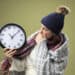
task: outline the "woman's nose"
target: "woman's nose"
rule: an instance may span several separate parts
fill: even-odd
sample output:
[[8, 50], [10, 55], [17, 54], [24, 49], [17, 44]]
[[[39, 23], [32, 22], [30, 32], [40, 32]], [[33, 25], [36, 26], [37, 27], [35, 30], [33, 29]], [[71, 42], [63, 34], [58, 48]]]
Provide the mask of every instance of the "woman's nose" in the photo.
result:
[[40, 31], [40, 33], [43, 33], [43, 28], [41, 28]]

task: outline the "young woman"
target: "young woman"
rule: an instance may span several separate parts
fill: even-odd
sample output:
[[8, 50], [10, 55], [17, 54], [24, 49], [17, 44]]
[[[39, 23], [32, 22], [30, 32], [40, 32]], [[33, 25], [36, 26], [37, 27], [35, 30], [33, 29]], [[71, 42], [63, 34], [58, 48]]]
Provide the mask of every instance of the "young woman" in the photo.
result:
[[65, 34], [61, 32], [63, 31], [62, 30], [64, 26], [64, 20], [65, 16], [69, 13], [69, 8], [65, 6], [61, 6], [59, 7], [58, 7], [56, 11], [52, 13], [51, 13], [43, 18], [42, 17], [41, 24], [41, 29], [40, 27], [39, 31], [36, 32], [30, 36], [28, 40], [29, 40], [30, 44], [29, 42], [30, 45], [33, 41], [34, 42], [34, 46], [30, 49], [27, 50], [27, 53], [20, 55], [24, 58], [20, 60], [19, 59], [14, 57], [14, 56], [17, 51], [15, 50], [8, 49], [4, 49], [4, 53], [7, 58], [13, 60], [10, 62], [11, 66], [9, 67], [10, 75], [64, 75], [64, 72], [67, 65], [68, 59], [68, 48], [67, 43], [68, 45], [68, 40]]

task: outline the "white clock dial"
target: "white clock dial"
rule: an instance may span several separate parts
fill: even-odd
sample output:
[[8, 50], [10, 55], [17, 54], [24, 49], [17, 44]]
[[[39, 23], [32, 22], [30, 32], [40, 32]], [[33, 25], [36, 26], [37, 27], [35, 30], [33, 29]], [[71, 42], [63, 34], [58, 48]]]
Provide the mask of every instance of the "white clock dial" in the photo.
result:
[[26, 36], [24, 31], [20, 26], [11, 24], [12, 25], [8, 25], [4, 27], [3, 28], [1, 31], [0, 38], [1, 36], [0, 40], [1, 38], [1, 43], [4, 47], [14, 49], [14, 48], [17, 49], [21, 48], [25, 43], [26, 39]]

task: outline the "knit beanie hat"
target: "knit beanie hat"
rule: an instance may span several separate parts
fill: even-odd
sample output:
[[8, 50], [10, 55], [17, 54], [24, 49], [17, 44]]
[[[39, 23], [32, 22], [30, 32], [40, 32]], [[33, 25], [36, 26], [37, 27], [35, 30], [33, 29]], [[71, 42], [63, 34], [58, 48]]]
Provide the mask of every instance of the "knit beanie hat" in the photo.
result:
[[66, 15], [69, 13], [70, 9], [68, 7], [64, 6], [60, 6], [60, 8], [59, 6], [55, 12], [48, 15], [43, 18], [42, 17], [41, 23], [50, 30], [56, 34], [59, 34], [63, 28], [64, 26], [64, 21], [65, 15]]

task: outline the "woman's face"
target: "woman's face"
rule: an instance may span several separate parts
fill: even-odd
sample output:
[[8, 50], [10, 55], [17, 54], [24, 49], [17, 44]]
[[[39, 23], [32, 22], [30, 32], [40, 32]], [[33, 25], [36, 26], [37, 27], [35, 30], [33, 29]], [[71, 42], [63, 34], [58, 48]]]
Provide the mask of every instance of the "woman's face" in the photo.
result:
[[48, 38], [47, 39], [51, 38], [54, 34], [53, 32], [48, 29], [48, 28], [43, 25], [42, 26], [40, 30], [40, 31], [44, 37]]

